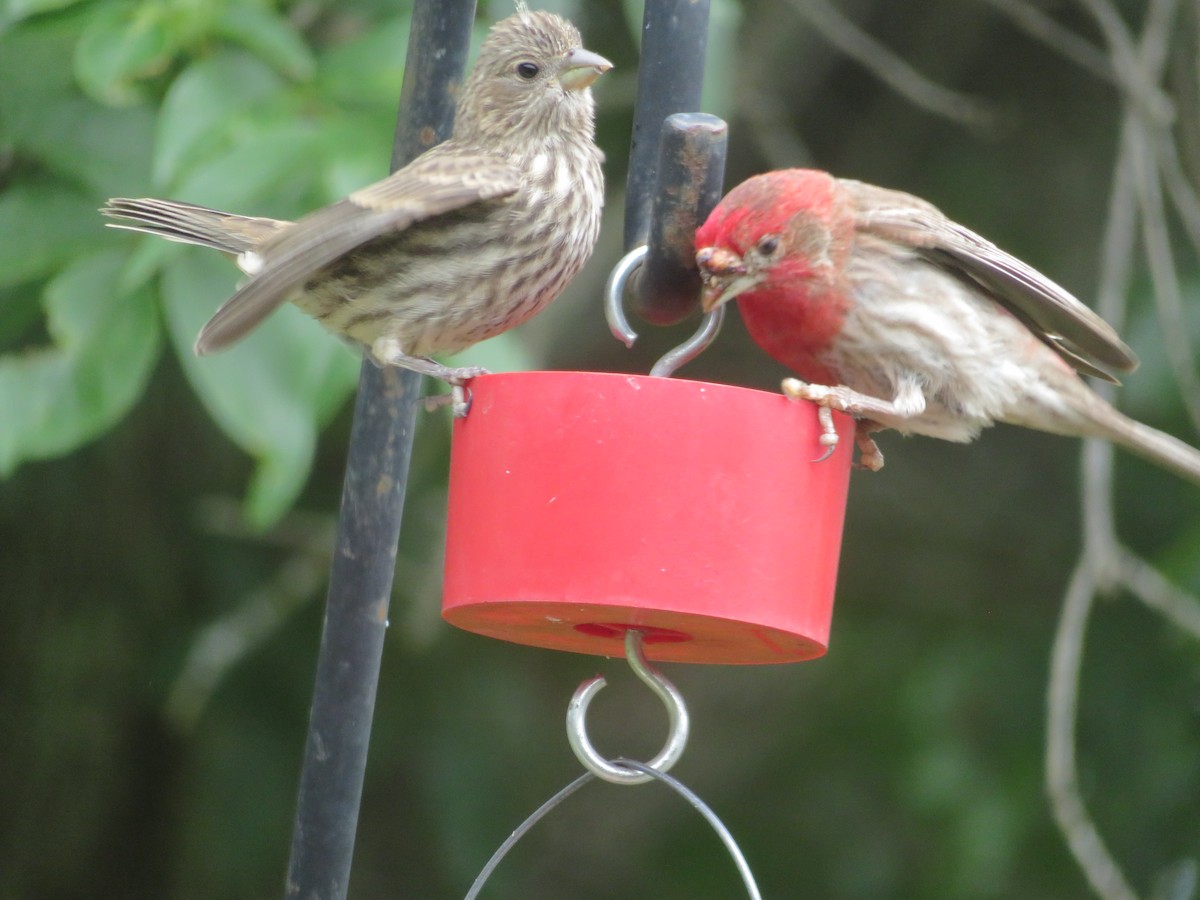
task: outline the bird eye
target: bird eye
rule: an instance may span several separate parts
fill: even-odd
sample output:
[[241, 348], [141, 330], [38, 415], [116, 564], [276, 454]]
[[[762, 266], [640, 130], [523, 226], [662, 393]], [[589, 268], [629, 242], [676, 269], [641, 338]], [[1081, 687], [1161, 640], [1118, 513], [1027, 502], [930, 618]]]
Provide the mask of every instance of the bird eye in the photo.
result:
[[764, 256], [771, 256], [778, 250], [779, 244], [779, 239], [777, 235], [767, 235], [760, 239], [757, 245], [757, 250]]
[[525, 61], [520, 63], [516, 66], [516, 71], [519, 77], [525, 80], [532, 80], [539, 74], [540, 70], [539, 66], [532, 62]]

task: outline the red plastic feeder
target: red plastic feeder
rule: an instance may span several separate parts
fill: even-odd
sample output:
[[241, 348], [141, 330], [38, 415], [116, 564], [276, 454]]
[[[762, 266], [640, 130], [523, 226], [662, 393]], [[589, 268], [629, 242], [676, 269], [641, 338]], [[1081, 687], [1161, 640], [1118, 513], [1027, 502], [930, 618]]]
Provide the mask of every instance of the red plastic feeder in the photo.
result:
[[605, 656], [622, 656], [624, 631], [642, 629], [648, 659], [733, 664], [789, 662], [818, 657], [827, 649], [853, 442], [853, 420], [836, 413], [840, 441], [832, 458], [818, 463], [820, 430], [815, 408], [772, 393], [678, 379], [602, 373], [528, 372], [479, 377], [472, 382], [470, 414], [454, 423], [443, 616], [465, 630], [520, 643]]

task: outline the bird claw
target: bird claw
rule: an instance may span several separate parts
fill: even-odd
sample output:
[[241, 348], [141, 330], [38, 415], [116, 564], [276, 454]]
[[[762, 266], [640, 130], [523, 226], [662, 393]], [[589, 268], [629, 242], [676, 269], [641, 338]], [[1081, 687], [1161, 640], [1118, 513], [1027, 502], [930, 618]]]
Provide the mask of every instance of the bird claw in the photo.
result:
[[884, 468], [884, 457], [874, 440], [864, 433], [856, 435], [856, 444], [859, 454], [858, 466], [876, 473]]
[[[783, 379], [781, 387], [786, 397], [812, 402], [818, 406], [818, 418], [822, 433], [818, 441], [827, 450], [813, 462], [821, 462], [830, 458], [835, 451], [839, 440], [832, 414], [833, 408], [845, 412], [850, 411], [851, 403], [845, 388], [810, 384], [794, 378]], [[884, 456], [867, 430], [873, 423], [857, 419], [855, 441], [859, 456], [858, 466], [874, 472], [880, 471], [884, 466]]]
[[782, 381], [782, 392], [789, 398], [809, 401], [818, 405], [817, 414], [822, 433], [818, 440], [819, 444], [826, 448], [822, 455], [812, 461], [819, 463], [827, 460], [834, 454], [840, 439], [833, 419], [830, 405], [831, 393], [833, 389], [816, 385], [812, 385], [794, 378], [787, 378]]
[[454, 418], [462, 419], [466, 417], [470, 409], [472, 401], [472, 394], [468, 386], [458, 384], [452, 385], [450, 395], [452, 399], [451, 407]]
[[424, 397], [424, 406], [426, 411], [431, 413], [445, 406], [450, 405], [454, 418], [465, 418], [469, 412], [473, 398], [470, 390], [466, 385], [452, 384], [449, 393], [432, 395]]
[[828, 407], [819, 406], [817, 413], [822, 432], [818, 440], [819, 444], [826, 448], [823, 454], [813, 462], [822, 462], [829, 459], [834, 453], [839, 442], [839, 436], [833, 421], [832, 412]]

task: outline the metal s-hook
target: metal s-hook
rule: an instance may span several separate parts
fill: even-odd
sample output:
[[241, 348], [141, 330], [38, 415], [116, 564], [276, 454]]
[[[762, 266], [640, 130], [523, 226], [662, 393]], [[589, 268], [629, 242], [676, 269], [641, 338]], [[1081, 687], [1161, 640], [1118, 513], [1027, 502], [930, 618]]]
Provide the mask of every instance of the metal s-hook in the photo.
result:
[[[630, 348], [638, 337], [625, 315], [624, 302], [627, 296], [633, 309], [654, 325], [673, 325], [686, 319], [698, 307], [701, 279], [694, 258], [694, 232], [721, 198], [727, 127], [721, 119], [702, 113], [675, 113], [661, 121], [656, 163], [643, 173], [631, 169], [630, 191], [637, 189], [646, 192], [627, 208], [626, 245], [633, 247], [611, 272], [605, 296], [606, 318], [614, 335]], [[696, 334], [660, 359], [651, 370], [651, 376], [669, 376], [704, 350], [718, 334], [725, 313], [721, 308], [705, 316]], [[699, 10], [687, 10], [686, 16], [700, 15]], [[639, 152], [645, 155], [650, 148], [643, 146]]]
[[[635, 629], [629, 629], [625, 636], [626, 659], [634, 672], [662, 701], [668, 713], [669, 725], [668, 738], [662, 749], [646, 766], [659, 772], [666, 772], [680, 759], [686, 747], [690, 725], [689, 717], [683, 697], [671, 682], [647, 663], [643, 649], [643, 633]], [[569, 703], [566, 719], [568, 740], [576, 756], [587, 769], [601, 779], [615, 784], [632, 785], [650, 782], [654, 777], [608, 760], [596, 751], [587, 735], [586, 714], [592, 699], [607, 684], [602, 675], [583, 681]]]
[[[634, 249], [624, 256], [614, 268], [608, 280], [605, 293], [605, 313], [611, 332], [628, 347], [632, 347], [638, 336], [626, 317], [623, 303], [626, 283], [644, 261], [648, 253], [648, 247], [644, 245]], [[656, 362], [649, 372], [652, 376], [669, 377], [678, 369], [704, 351], [713, 341], [721, 329], [727, 308], [723, 305], [704, 315], [697, 330], [690, 338], [668, 352]]]
[[654, 176], [648, 219], [635, 237], [626, 244], [627, 249], [645, 243], [649, 249], [641, 268], [631, 282], [628, 294], [633, 310], [646, 321], [659, 326], [674, 325], [687, 319], [698, 307], [702, 282], [695, 257], [695, 234], [722, 197], [728, 126], [720, 118], [702, 113], [676, 113], [662, 121], [659, 137], [659, 154]]
[[723, 305], [704, 315], [697, 331], [691, 337], [662, 356], [650, 370], [650, 375], [655, 376], [667, 377], [699, 355], [714, 341], [722, 327], [727, 307]]
[[627, 348], [632, 348], [638, 336], [630, 324], [624, 310], [624, 294], [626, 284], [631, 274], [642, 264], [648, 253], [648, 245], [642, 245], [633, 249], [622, 258], [613, 269], [607, 281], [605, 292], [605, 312], [606, 320], [614, 337], [623, 342]]

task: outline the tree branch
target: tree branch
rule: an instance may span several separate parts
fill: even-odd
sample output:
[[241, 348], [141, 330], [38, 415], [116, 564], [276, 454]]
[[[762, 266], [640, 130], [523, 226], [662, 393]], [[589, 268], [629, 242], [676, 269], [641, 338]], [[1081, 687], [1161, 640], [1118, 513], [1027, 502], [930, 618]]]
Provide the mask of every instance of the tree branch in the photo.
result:
[[937, 84], [917, 71], [902, 58], [860, 28], [840, 11], [825, 0], [789, 0], [791, 7], [832, 45], [872, 73], [899, 94], [921, 109], [971, 127], [990, 128], [997, 117], [987, 103]]

